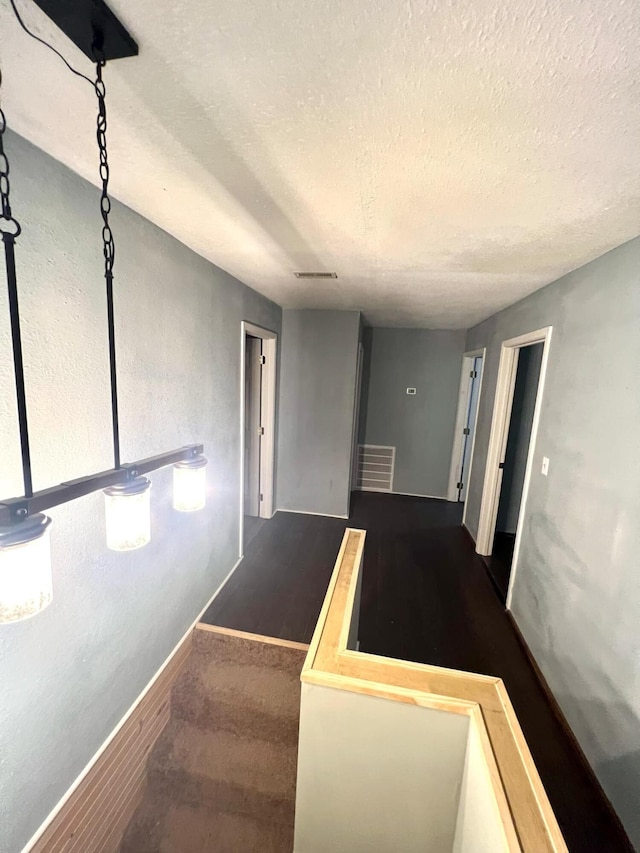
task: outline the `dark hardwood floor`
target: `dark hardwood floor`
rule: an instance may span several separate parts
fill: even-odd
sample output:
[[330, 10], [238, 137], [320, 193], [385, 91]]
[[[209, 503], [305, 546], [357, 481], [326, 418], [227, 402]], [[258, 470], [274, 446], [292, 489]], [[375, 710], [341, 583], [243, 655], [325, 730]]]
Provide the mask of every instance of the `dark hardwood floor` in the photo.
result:
[[506, 603], [512, 565], [515, 541], [515, 535], [496, 531], [491, 556], [481, 558], [485, 563], [490, 578], [502, 603]]
[[207, 623], [303, 642], [310, 641], [346, 525], [366, 529], [359, 639], [362, 651], [497, 676], [503, 678], [571, 853], [633, 851], [550, 704], [466, 531], [460, 526], [462, 506], [442, 501], [368, 493], [355, 493], [350, 521], [278, 512], [246, 547], [245, 558], [202, 619]]
[[248, 515], [244, 515], [244, 521], [243, 538], [245, 551], [249, 544], [257, 535], [266, 523], [266, 519]]

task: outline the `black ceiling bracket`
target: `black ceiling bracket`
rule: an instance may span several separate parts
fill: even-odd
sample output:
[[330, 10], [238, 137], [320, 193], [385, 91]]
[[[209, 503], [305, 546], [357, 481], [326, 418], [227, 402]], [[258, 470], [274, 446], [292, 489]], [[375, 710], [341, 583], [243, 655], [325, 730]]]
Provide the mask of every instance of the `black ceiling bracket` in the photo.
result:
[[137, 43], [103, 0], [33, 0], [48, 16], [93, 63], [100, 58], [106, 61], [138, 55], [138, 47]]

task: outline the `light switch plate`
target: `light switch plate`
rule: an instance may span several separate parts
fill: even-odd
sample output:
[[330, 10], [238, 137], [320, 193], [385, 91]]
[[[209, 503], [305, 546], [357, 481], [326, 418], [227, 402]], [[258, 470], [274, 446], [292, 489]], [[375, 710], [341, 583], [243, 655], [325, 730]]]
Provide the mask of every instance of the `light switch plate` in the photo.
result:
[[549, 458], [547, 457], [543, 457], [541, 471], [542, 475], [546, 476], [548, 475], [549, 465]]
[[418, 390], [414, 387], [408, 387], [406, 390], [406, 394], [409, 395], [416, 395], [417, 391]]

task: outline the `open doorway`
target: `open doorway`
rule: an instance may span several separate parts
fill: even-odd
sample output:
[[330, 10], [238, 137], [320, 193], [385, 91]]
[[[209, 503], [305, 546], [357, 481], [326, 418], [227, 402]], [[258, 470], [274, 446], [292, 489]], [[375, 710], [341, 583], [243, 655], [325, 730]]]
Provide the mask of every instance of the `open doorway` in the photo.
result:
[[551, 331], [550, 327], [502, 342], [502, 348], [488, 451], [476, 549], [485, 559], [490, 576], [501, 600], [508, 608], [516, 569], [528, 488], [532, 472], [536, 435], [545, 377]]
[[465, 503], [472, 463], [475, 438], [475, 430], [481, 387], [485, 351], [484, 349], [464, 353], [460, 386], [448, 490], [448, 500], [456, 502]]
[[512, 405], [504, 459], [496, 523], [491, 556], [486, 558], [489, 572], [502, 602], [506, 602], [523, 491], [527, 459], [529, 448], [544, 345], [540, 342], [519, 348]]
[[257, 534], [264, 523], [273, 513], [274, 443], [275, 435], [276, 334], [243, 321], [242, 326], [241, 374], [241, 438], [242, 444], [241, 467], [240, 555], [244, 554], [244, 548]]

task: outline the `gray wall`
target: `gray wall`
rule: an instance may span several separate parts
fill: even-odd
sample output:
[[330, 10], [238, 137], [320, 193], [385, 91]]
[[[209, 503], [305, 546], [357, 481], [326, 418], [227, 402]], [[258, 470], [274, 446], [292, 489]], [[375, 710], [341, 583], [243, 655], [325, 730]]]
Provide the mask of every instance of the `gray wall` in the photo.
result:
[[[190, 515], [171, 510], [171, 470], [152, 474], [152, 542], [141, 551], [113, 553], [105, 546], [104, 499], [101, 492], [51, 510], [54, 601], [44, 612], [25, 622], [0, 626], [0, 810], [0, 851], [14, 853], [22, 848], [126, 712], [238, 559], [239, 515], [240, 322], [244, 319], [280, 331], [281, 310], [131, 211], [116, 202], [112, 218], [117, 245], [115, 295], [123, 460], [127, 461], [200, 440], [205, 444], [210, 492], [206, 509]], [[14, 213], [24, 226], [17, 250], [35, 484], [38, 488], [112, 466], [105, 295], [100, 251], [99, 191], [17, 136], [9, 133], [5, 146], [11, 162]], [[22, 492], [5, 286], [0, 289], [0, 498]]]
[[[360, 436], [361, 443], [396, 446], [394, 492], [446, 498], [447, 492], [465, 335], [464, 331], [441, 331], [389, 328], [365, 328], [365, 359]], [[417, 387], [416, 396], [406, 395], [406, 387]]]
[[[636, 238], [469, 330], [467, 348], [488, 346], [466, 523], [476, 536], [501, 341], [547, 325], [554, 327], [512, 609], [527, 641], [582, 746], [636, 845], [640, 847], [640, 564], [640, 467], [638, 367], [640, 360], [640, 238]], [[542, 455], [550, 458], [549, 477], [540, 475]]]
[[517, 371], [505, 458], [505, 462], [498, 508], [496, 531], [516, 533], [527, 462], [544, 345], [541, 343], [522, 348], [519, 353]]
[[277, 495], [277, 506], [281, 509], [345, 516], [349, 513], [350, 476], [357, 356], [361, 314], [353, 311], [303, 310], [287, 310], [283, 312], [279, 425]]

